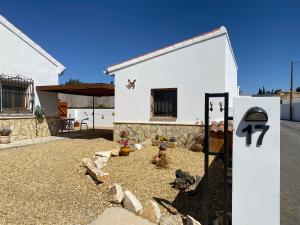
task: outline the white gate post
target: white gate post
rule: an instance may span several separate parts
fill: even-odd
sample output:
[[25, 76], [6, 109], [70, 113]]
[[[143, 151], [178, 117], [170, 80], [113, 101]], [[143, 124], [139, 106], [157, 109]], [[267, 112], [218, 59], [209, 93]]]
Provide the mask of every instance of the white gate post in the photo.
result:
[[[232, 192], [232, 225], [280, 225], [280, 101], [278, 97], [240, 97], [234, 99], [234, 125], [233, 148], [233, 169]], [[258, 107], [264, 110], [267, 114], [268, 118], [268, 122], [245, 122], [245, 115], [250, 108]], [[247, 144], [246, 136], [248, 132], [242, 130], [251, 124], [251, 144]], [[264, 125], [270, 125], [264, 136], [260, 146], [257, 142], [263, 130], [266, 126]]]

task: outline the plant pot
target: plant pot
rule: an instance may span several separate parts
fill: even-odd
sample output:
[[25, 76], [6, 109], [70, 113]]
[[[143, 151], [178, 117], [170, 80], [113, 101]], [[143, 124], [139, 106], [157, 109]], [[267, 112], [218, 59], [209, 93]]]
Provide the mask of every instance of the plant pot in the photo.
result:
[[176, 148], [177, 146], [177, 142], [168, 142], [168, 143], [167, 147], [172, 148]]
[[2, 144], [6, 144], [10, 143], [10, 136], [0, 136], [0, 143]]
[[161, 141], [161, 145], [162, 144], [166, 147], [168, 147], [168, 141]]
[[128, 156], [130, 154], [131, 150], [132, 149], [128, 146], [124, 147], [121, 147], [120, 150], [119, 155], [122, 156]]
[[152, 140], [152, 145], [154, 146], [158, 146], [160, 144], [160, 140]]

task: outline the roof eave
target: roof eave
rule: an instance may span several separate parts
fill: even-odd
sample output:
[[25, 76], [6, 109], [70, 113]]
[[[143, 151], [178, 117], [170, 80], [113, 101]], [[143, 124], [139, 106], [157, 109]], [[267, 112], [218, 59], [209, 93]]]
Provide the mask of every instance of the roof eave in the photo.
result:
[[229, 40], [226, 28], [223, 26], [219, 28], [212, 31], [181, 42], [176, 43], [174, 44], [160, 49], [143, 55], [126, 61], [112, 66], [108, 67], [105, 72], [108, 75], [114, 75], [115, 72], [129, 66], [145, 61], [176, 50], [179, 49], [208, 40], [209, 39], [217, 37], [225, 34], [227, 36], [228, 42]]

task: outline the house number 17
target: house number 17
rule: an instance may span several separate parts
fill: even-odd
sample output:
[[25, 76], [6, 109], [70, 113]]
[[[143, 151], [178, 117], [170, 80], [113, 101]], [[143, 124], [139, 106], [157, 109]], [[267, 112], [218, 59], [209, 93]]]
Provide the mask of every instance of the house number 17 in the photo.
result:
[[243, 129], [242, 132], [245, 133], [245, 132], [247, 133], [246, 136], [246, 143], [247, 145], [251, 145], [252, 141], [253, 126], [254, 126], [255, 130], [256, 129], [262, 130], [261, 135], [260, 133], [259, 137], [257, 141], [257, 145], [259, 146], [263, 144], [262, 143], [264, 136], [268, 130], [270, 126], [268, 125], [248, 125], [248, 126]]

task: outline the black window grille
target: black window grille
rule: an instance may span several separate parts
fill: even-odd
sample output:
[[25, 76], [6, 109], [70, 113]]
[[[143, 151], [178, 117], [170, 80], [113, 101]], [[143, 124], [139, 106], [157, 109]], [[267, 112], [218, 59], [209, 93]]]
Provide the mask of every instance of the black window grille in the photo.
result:
[[152, 89], [152, 98], [153, 116], [156, 117], [177, 117], [177, 89]]
[[34, 84], [33, 80], [20, 75], [10, 76], [12, 75], [5, 75], [1, 74], [0, 77], [0, 105], [1, 115], [11, 115], [30, 114], [33, 112], [34, 104]]

